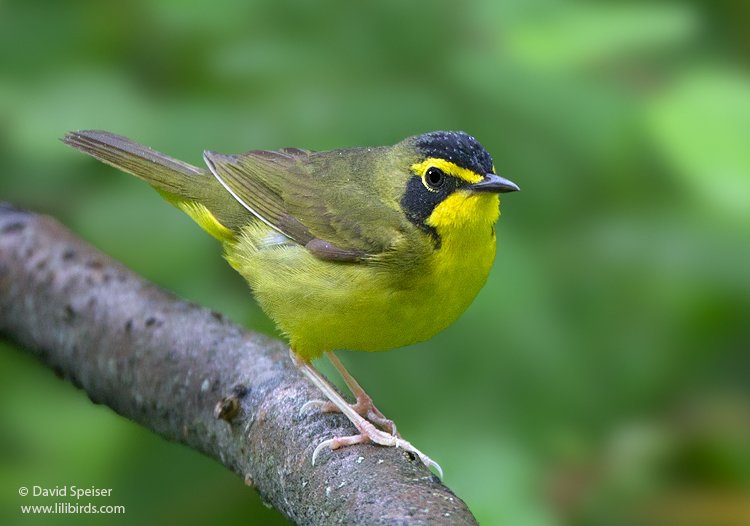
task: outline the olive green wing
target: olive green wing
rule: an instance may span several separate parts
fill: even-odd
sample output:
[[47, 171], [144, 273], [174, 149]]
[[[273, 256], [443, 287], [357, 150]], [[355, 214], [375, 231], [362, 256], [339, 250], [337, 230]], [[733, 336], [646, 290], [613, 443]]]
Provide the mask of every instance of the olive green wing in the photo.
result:
[[390, 247], [401, 223], [398, 211], [384, 205], [378, 195], [355, 181], [343, 182], [339, 172], [343, 167], [317, 163], [313, 158], [317, 152], [297, 149], [285, 149], [277, 151], [253, 151], [238, 155], [226, 155], [205, 151], [204, 158], [211, 171], [226, 189], [250, 211], [267, 224], [305, 247], [317, 258], [338, 261], [357, 261], [383, 252]]

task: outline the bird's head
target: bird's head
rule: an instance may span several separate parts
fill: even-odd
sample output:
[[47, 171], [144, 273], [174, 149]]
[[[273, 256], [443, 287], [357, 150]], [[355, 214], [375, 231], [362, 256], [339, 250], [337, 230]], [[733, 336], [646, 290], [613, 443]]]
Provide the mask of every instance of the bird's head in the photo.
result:
[[497, 175], [491, 156], [475, 138], [463, 132], [446, 132], [438, 131], [407, 138], [401, 144], [410, 148], [414, 160], [409, 167], [409, 174], [401, 204], [409, 220], [425, 232], [440, 240], [444, 235], [462, 227], [478, 223], [493, 224], [499, 216], [498, 194], [516, 191], [520, 188], [510, 181]]

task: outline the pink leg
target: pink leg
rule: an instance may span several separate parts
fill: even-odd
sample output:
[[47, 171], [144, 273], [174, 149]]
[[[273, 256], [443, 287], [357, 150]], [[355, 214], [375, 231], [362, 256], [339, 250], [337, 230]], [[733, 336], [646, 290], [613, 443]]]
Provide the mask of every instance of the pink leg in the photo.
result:
[[[372, 400], [361, 387], [358, 383], [348, 372], [344, 366], [333, 352], [327, 352], [326, 355], [342, 377], [356, 399], [356, 403], [349, 406], [356, 412], [371, 422], [379, 426], [393, 436], [400, 437], [394, 422], [383, 415], [374, 405]], [[311, 401], [304, 405], [302, 410], [313, 405], [320, 405], [322, 412], [338, 412], [339, 410], [333, 402]]]
[[337, 410], [343, 413], [359, 430], [360, 434], [346, 437], [335, 437], [319, 444], [314, 451], [312, 459], [313, 465], [318, 454], [323, 448], [328, 447], [335, 449], [344, 446], [370, 441], [383, 446], [400, 447], [417, 455], [426, 466], [436, 468], [442, 479], [442, 471], [440, 466], [399, 436], [395, 436], [378, 429], [356, 411], [344, 400], [326, 380], [311, 364], [297, 355], [293, 350], [289, 352], [296, 367], [327, 397]]

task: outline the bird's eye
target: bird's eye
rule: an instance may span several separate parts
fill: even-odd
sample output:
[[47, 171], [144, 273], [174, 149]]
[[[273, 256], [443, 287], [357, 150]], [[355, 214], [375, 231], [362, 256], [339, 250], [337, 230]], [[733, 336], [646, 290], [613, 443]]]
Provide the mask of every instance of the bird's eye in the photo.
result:
[[435, 188], [439, 187], [443, 184], [445, 179], [445, 175], [443, 171], [438, 168], [434, 167], [430, 167], [427, 171], [425, 175], [425, 180], [430, 186]]

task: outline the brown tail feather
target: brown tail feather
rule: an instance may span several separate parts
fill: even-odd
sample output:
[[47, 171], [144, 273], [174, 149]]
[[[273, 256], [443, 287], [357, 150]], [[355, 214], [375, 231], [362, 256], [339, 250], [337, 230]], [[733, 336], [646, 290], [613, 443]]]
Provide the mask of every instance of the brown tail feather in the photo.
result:
[[85, 130], [67, 133], [61, 140], [65, 143], [101, 161], [140, 178], [165, 191], [181, 195], [185, 188], [183, 178], [205, 175], [206, 171], [162, 154], [145, 146], [120, 135], [98, 130]]

